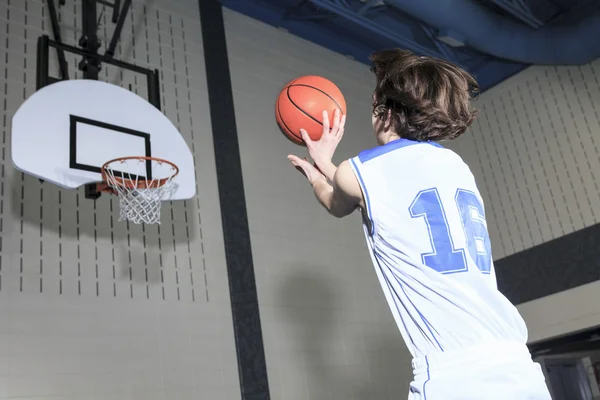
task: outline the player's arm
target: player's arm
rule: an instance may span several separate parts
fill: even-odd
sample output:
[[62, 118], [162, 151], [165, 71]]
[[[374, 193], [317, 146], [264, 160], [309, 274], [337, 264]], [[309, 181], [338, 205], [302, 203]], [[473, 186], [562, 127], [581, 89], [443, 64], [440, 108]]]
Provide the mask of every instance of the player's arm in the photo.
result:
[[361, 188], [351, 167], [348, 161], [343, 161], [332, 174], [332, 185], [324, 177], [318, 179], [313, 183], [313, 187], [316, 197], [324, 208], [332, 215], [338, 218], [344, 217], [352, 213], [358, 207], [363, 207], [363, 198]]

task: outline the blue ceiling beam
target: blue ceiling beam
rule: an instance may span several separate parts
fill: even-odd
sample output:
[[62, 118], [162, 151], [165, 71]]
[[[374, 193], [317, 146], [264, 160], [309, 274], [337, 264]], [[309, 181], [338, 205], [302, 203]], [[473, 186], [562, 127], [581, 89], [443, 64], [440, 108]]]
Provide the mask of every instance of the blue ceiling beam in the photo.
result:
[[321, 24], [311, 21], [305, 21], [293, 19], [283, 19], [284, 12], [277, 8], [257, 5], [257, 2], [249, 0], [219, 0], [222, 5], [230, 9], [250, 17], [259, 20], [276, 27], [283, 28], [290, 33], [329, 49], [350, 57], [364, 64], [370, 64], [369, 56], [374, 50], [373, 48], [354, 41], [348, 40], [348, 37], [342, 33], [337, 33], [327, 28], [327, 24]]
[[437, 40], [434, 29], [426, 25], [422, 25], [421, 27], [438, 49], [444, 56], [447, 61], [455, 62], [457, 60], [455, 54], [452, 50], [448, 48], [446, 44]]
[[346, 0], [330, 0], [333, 2], [342, 7], [350, 7]]
[[[295, 3], [278, 0], [219, 0], [227, 8], [276, 27], [283, 28], [290, 33], [341, 54], [346, 55], [361, 63], [370, 65], [370, 55], [377, 50], [393, 47], [398, 44], [388, 39], [382, 39], [379, 35], [375, 35], [370, 31], [353, 24], [342, 24], [338, 19], [331, 19], [334, 15], [327, 12], [320, 13], [316, 10], [311, 10], [311, 16], [319, 15], [328, 19], [320, 22], [311, 20], [301, 20], [290, 18], [289, 7]], [[453, 58], [446, 56], [440, 57], [451, 61], [458, 60], [457, 64], [461, 64], [476, 77], [480, 85], [481, 93], [485, 91], [527, 67], [527, 65], [497, 59], [474, 51], [468, 48], [455, 49], [447, 47]], [[423, 30], [422, 26], [415, 23], [409, 26], [400, 21], [395, 21], [403, 34], [423, 32], [423, 40], [431, 41]], [[367, 10], [367, 14], [384, 7], [377, 6]], [[391, 18], [386, 18], [390, 23], [386, 24], [391, 27]], [[438, 53], [445, 53], [439, 49]]]
[[377, 7], [380, 3], [381, 5], [381, 0], [368, 0], [365, 4], [361, 6], [361, 8], [357, 11], [357, 15], [364, 15], [370, 10]]
[[500, 58], [526, 64], [566, 65], [573, 64], [585, 64], [600, 57], [600, 8], [596, 2], [595, 7], [579, 24], [569, 26], [545, 26], [536, 30], [497, 13], [474, 0], [438, 0], [434, 1], [412, 0], [385, 0], [386, 4], [406, 13], [413, 17], [439, 29], [459, 32], [465, 39], [465, 44], [484, 53]]
[[297, 5], [287, 8], [282, 17], [283, 20], [295, 20], [316, 21], [320, 21], [330, 19], [334, 14], [327, 12], [325, 12], [321, 9], [314, 10], [307, 7], [307, 3], [303, 2]]
[[494, 3], [520, 20], [533, 28], [537, 28], [542, 27], [543, 23], [533, 15], [531, 11], [525, 2], [521, 0], [488, 0]]
[[308, 0], [312, 3], [324, 9], [334, 13], [345, 19], [354, 23], [380, 36], [388, 39], [394, 42], [397, 47], [408, 49], [416, 53], [421, 55], [439, 58], [445, 58], [443, 54], [438, 51], [426, 46], [421, 45], [415, 41], [403, 36], [399, 35], [394, 31], [374, 22], [371, 20], [359, 14], [351, 8], [339, 5], [338, 0]]

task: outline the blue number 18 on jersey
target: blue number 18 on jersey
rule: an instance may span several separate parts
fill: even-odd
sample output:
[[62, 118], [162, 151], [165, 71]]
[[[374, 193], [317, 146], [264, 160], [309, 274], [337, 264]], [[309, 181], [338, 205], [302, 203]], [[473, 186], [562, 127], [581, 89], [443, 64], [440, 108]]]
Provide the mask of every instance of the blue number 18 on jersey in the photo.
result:
[[492, 264], [491, 251], [491, 246], [485, 220], [483, 205], [475, 193], [462, 189], [458, 189], [455, 196], [455, 202], [452, 206], [458, 208], [466, 240], [467, 248], [456, 248], [452, 236], [443, 205], [436, 187], [419, 192], [408, 209], [413, 219], [422, 217], [427, 225], [432, 252], [422, 254], [422, 260], [424, 264], [438, 272], [447, 274], [467, 271], [467, 264], [465, 254], [469, 254], [474, 261], [478, 269], [483, 273], [490, 273]]

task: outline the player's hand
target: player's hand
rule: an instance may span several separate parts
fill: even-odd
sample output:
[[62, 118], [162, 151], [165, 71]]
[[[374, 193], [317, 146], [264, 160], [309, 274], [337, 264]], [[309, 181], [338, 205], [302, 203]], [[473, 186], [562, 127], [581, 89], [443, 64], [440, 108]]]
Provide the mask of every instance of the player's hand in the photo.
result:
[[327, 170], [332, 162], [332, 158], [339, 143], [343, 137], [345, 124], [346, 116], [341, 114], [340, 109], [336, 109], [333, 116], [333, 123], [330, 130], [330, 123], [327, 111], [323, 111], [323, 130], [321, 138], [317, 141], [312, 140], [304, 129], [300, 130], [301, 135], [307, 147], [310, 157], [314, 160], [316, 165], [323, 171]]
[[312, 185], [320, 179], [325, 179], [325, 177], [317, 167], [309, 162], [306, 158], [303, 159], [294, 155], [289, 155], [288, 158], [292, 165], [306, 177], [311, 185]]

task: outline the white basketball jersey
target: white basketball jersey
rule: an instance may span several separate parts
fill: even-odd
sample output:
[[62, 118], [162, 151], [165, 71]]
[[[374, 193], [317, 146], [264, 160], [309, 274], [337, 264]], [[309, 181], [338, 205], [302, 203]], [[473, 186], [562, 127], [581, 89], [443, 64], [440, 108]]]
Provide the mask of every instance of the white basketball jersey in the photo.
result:
[[525, 323], [515, 307], [498, 291], [484, 211], [483, 202], [470, 169], [457, 154], [433, 142], [417, 142], [401, 139], [361, 153], [350, 161], [361, 186], [365, 198], [364, 227], [374, 266], [391, 310], [413, 357], [420, 357], [442, 351], [453, 350], [488, 341], [503, 340], [526, 342], [527, 334]]

